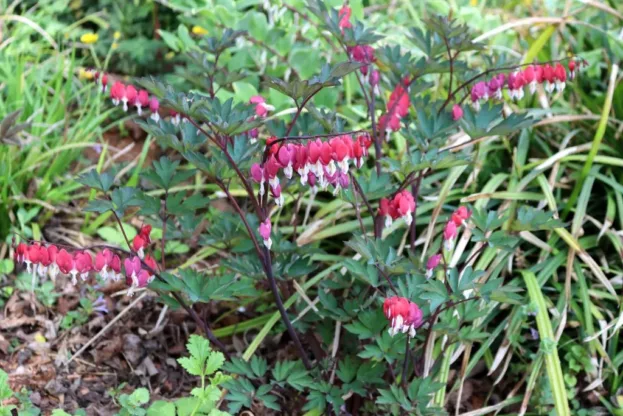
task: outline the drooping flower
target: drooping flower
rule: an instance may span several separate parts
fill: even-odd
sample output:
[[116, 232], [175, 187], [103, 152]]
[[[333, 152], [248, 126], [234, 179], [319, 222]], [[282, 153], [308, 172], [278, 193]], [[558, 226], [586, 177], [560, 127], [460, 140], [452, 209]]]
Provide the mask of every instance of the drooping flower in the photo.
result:
[[454, 121], [456, 121], [460, 120], [463, 116], [463, 110], [460, 105], [456, 104], [455, 104], [452, 109], [452, 117]]
[[347, 5], [349, 4], [344, 4], [340, 10], [339, 11], [338, 16], [340, 20], [339, 19], [339, 24], [338, 24], [342, 32], [343, 33], [344, 33], [344, 29], [353, 27], [351, 21], [350, 23], [351, 12], [351, 8]]
[[412, 214], [415, 210], [416, 204], [414, 199], [411, 193], [407, 190], [403, 190], [397, 194], [394, 198], [393, 202], [395, 205], [397, 214], [404, 219], [405, 223], [409, 226], [412, 221]]
[[[26, 263], [33, 276], [33, 285], [37, 274], [43, 277], [49, 273], [54, 280], [59, 272], [67, 275], [71, 275], [73, 284], [77, 283], [78, 274], [82, 280], [86, 280], [91, 271], [99, 272], [102, 277], [118, 280], [121, 276], [121, 261], [120, 257], [107, 248], [96, 253], [95, 261], [89, 252], [79, 251], [71, 253], [64, 249], [59, 250], [55, 245], [46, 246], [38, 242], [30, 244], [20, 243], [15, 249], [14, 257], [17, 263]], [[131, 259], [126, 259], [126, 269], [129, 280], [136, 287], [143, 287], [152, 280], [157, 266], [156, 261], [147, 254], [144, 261], [147, 267], [141, 268], [141, 260], [136, 256]], [[150, 242], [151, 226], [145, 225], [140, 229], [139, 236], [146, 241]]]
[[307, 146], [296, 146], [295, 154], [296, 152], [293, 168], [300, 177], [301, 184], [304, 185], [308, 182], [309, 167], [309, 163], [308, 150]]
[[554, 69], [554, 76], [555, 86], [557, 91], [563, 91], [566, 85], [566, 78], [567, 76], [566, 71], [564, 67], [561, 63], [557, 63]]
[[[92, 258], [90, 254], [85, 252], [78, 252], [74, 254], [74, 266], [77, 273], [80, 273], [80, 276], [83, 281], [88, 277], [89, 272], [93, 270], [93, 263]], [[72, 274], [75, 280], [75, 276], [72, 269]]]
[[280, 182], [278, 175], [281, 166], [274, 155], [271, 155], [264, 166], [264, 173], [267, 180], [268, 178], [269, 185], [272, 187], [276, 187]]
[[483, 80], [473, 85], [471, 92], [471, 100], [474, 107], [477, 112], [480, 108], [481, 101], [486, 101], [488, 98], [488, 86]]
[[419, 307], [414, 303], [405, 298], [397, 296], [393, 296], [385, 299], [383, 307], [383, 310], [386, 317], [390, 322], [389, 333], [392, 337], [399, 333], [403, 333], [408, 334], [409, 337], [414, 337], [416, 333], [416, 329], [422, 325], [423, 321], [423, 314]]
[[469, 210], [464, 206], [460, 206], [451, 216], [451, 221], [458, 227], [459, 227], [464, 224], [465, 221], [471, 217], [471, 211]]
[[379, 205], [379, 215], [385, 218], [385, 227], [389, 227], [393, 224], [393, 219], [395, 216], [395, 210], [389, 199], [385, 198], [381, 198]]
[[543, 80], [545, 83], [545, 90], [550, 93], [554, 91], [555, 85], [555, 78], [554, 69], [550, 64], [546, 64], [543, 66], [542, 73]]
[[378, 96], [380, 93], [379, 87], [380, 77], [380, 73], [378, 70], [374, 70], [370, 72], [369, 82], [370, 84], [373, 88], [373, 93]]
[[[74, 268], [74, 263], [73, 256], [66, 251], [65, 249], [61, 249], [56, 257], [56, 262], [58, 266], [61, 273], [65, 274], [69, 274]], [[74, 285], [75, 283], [75, 275], [74, 277]]]
[[260, 236], [262, 237], [264, 244], [266, 248], [270, 249], [272, 245], [271, 234], [272, 226], [269, 218], [266, 218], [266, 220], [260, 224], [259, 229]]
[[27, 268], [28, 273], [36, 273], [36, 267], [39, 262], [39, 245], [35, 244], [27, 247], [27, 253], [25, 257], [25, 261]]
[[135, 101], [137, 97], [137, 91], [135, 87], [131, 85], [128, 85], [125, 90], [125, 96], [122, 97], [121, 100], [123, 104], [123, 109], [126, 113], [128, 109], [128, 104], [133, 105], [135, 104]]
[[294, 147], [288, 144], [284, 144], [286, 145], [281, 146], [277, 154], [277, 159], [282, 166], [284, 170], [284, 174], [288, 179], [292, 179], [293, 170], [292, 165], [293, 167], [293, 162], [295, 158], [296, 154]]
[[114, 254], [107, 247], [102, 251], [97, 253], [95, 257], [94, 268], [95, 271], [99, 272], [102, 278], [107, 279], [114, 276], [111, 274], [114, 273], [111, 268], [111, 265], [113, 261]]
[[123, 100], [126, 95], [126, 88], [124, 84], [119, 81], [116, 81], [112, 86], [110, 92], [110, 96], [114, 105], [117, 106]]
[[451, 220], [446, 223], [443, 234], [444, 244], [444, 246], [446, 250], [450, 250], [452, 249], [453, 241], [456, 237], [457, 235], [457, 227], [455, 223]]
[[278, 207], [282, 207], [284, 203], [284, 197], [281, 190], [281, 185], [277, 183], [276, 187], [271, 185], [270, 189], [271, 191], [271, 195], [273, 198], [275, 202]]
[[140, 258], [136, 257], [126, 258], [124, 261], [124, 266], [126, 278], [126, 284], [131, 287], [128, 292], [128, 296], [132, 296], [135, 288], [139, 287], [139, 276], [143, 270], [142, 270]]
[[401, 127], [400, 122], [401, 118], [407, 115], [409, 111], [410, 103], [408, 92], [403, 85], [398, 84], [392, 92], [386, 107], [388, 111], [379, 118], [378, 128], [380, 132], [386, 132], [386, 140], [389, 141], [391, 131], [398, 131]]
[[143, 259], [145, 255], [144, 251], [151, 242], [150, 234], [152, 227], [149, 225], [143, 225], [140, 230], [138, 234], [134, 237], [132, 245], [133, 250], [138, 254], [139, 258]]
[[250, 173], [252, 178], [255, 182], [260, 184], [260, 188], [259, 192], [260, 196], [263, 196], [265, 192], [264, 186], [265, 182], [264, 170], [263, 169], [258, 163], [254, 163], [251, 167]]
[[406, 190], [402, 190], [395, 195], [391, 200], [384, 198], [380, 199], [379, 214], [385, 217], [385, 227], [390, 227], [393, 221], [399, 218], [403, 218], [405, 222], [409, 227], [413, 220], [412, 214], [415, 210], [416, 204], [412, 194]]
[[148, 244], [151, 243], [151, 239], [150, 235], [152, 230], [152, 226], [148, 224], [144, 224], [139, 231], [139, 234]]
[[334, 186], [334, 194], [350, 184], [349, 173], [350, 161], [354, 160], [357, 168], [362, 167], [364, 158], [368, 155], [368, 150], [372, 143], [371, 138], [366, 134], [361, 134], [355, 139], [350, 135], [343, 135], [335, 136], [327, 141], [323, 141], [319, 139], [307, 141], [306, 143], [292, 143], [288, 141], [277, 142], [278, 138], [270, 136], [266, 141], [266, 147], [268, 156], [266, 162], [262, 164], [255, 163], [251, 167], [250, 174], [254, 182], [260, 184], [260, 196], [264, 196], [265, 190], [264, 184], [268, 180], [271, 194], [279, 205], [283, 203], [283, 186], [280, 182], [280, 173], [289, 179], [296, 173], [300, 176], [300, 183], [305, 186], [313, 177], [312, 189], [315, 193], [315, 185], [317, 180], [319, 186], [325, 189], [330, 185]]
[[259, 137], [259, 130], [258, 128], [254, 128], [250, 130], [249, 129], [248, 133], [250, 140], [251, 144], [253, 144], [257, 142], [257, 138]]
[[528, 65], [523, 71], [523, 77], [525, 81], [529, 86], [530, 92], [532, 95], [536, 92], [537, 84], [538, 84], [537, 79], [537, 74], [534, 66], [532, 65]]
[[519, 100], [523, 98], [524, 94], [523, 88], [525, 83], [524, 77], [522, 72], [518, 71], [511, 73], [508, 77], [508, 85], [510, 97], [515, 100]]
[[255, 112], [258, 117], [265, 117], [269, 111], [273, 111], [275, 109], [274, 106], [267, 104], [264, 98], [259, 95], [250, 97], [249, 103], [255, 105]]
[[139, 235], [136, 235], [133, 240], [132, 245], [132, 249], [137, 253], [140, 258], [144, 258], [144, 248], [146, 247], [146, 243], [144, 239]]
[[360, 71], [364, 77], [364, 82], [369, 74], [369, 65], [376, 61], [375, 52], [374, 48], [369, 45], [357, 45], [353, 47], [348, 47], [347, 50], [353, 60], [360, 63], [364, 64], [360, 69]]
[[44, 277], [47, 275], [48, 269], [52, 263], [52, 259], [50, 257], [49, 252], [47, 247], [40, 245], [39, 248], [39, 263], [37, 269], [37, 273], [40, 277]]
[[181, 121], [181, 117], [179, 113], [173, 110], [170, 110], [169, 113], [171, 117], [171, 123], [177, 126], [178, 125], [179, 125]]
[[104, 72], [101, 76], [100, 83], [102, 90], [102, 92], [105, 92], [107, 88], [108, 82], [108, 75], [105, 73]]
[[153, 275], [152, 271], [156, 271], [158, 266], [155, 260], [152, 256], [148, 255], [146, 255], [143, 261], [149, 267], [146, 269], [150, 275]]
[[426, 277], [428, 278], [432, 277], [433, 272], [435, 268], [439, 265], [441, 258], [441, 254], [435, 254], [429, 258], [426, 264]]
[[155, 121], [158, 122], [160, 118], [159, 113], [159, 102], [157, 98], [156, 97], [152, 97], [149, 102], [149, 106], [151, 114], [150, 118]]
[[493, 76], [491, 80], [487, 84], [488, 93], [487, 95], [496, 99], [501, 100], [503, 97], [502, 90], [505, 84], [506, 80], [506, 76], [503, 74], [498, 74], [497, 76]]
[[110, 263], [108, 265], [110, 269], [109, 274], [109, 278], [110, 276], [113, 280], [117, 281], [122, 277], [121, 272], [121, 261], [119, 256], [115, 254], [112, 259]]
[[22, 242], [18, 244], [14, 252], [14, 260], [19, 263], [23, 263], [26, 261], [28, 250], [28, 245]]
[[57, 263], [57, 257], [59, 252], [58, 248], [54, 245], [47, 246], [48, 256], [50, 260], [49, 272], [52, 279], [54, 281], [58, 275], [60, 271], [59, 267]]
[[142, 109], [148, 107], [149, 103], [149, 95], [147, 91], [145, 90], [140, 90], [136, 98], [134, 105], [136, 106], [139, 117], [142, 113]]

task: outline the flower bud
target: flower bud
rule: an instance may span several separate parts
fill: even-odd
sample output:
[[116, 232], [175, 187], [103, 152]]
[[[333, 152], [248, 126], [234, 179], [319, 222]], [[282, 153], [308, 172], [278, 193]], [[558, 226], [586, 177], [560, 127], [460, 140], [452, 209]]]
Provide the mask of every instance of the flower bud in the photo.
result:
[[433, 270], [438, 266], [441, 260], [441, 254], [435, 254], [429, 258], [426, 264], [426, 269], [427, 269], [426, 273], [426, 277], [428, 278], [432, 277]]
[[456, 121], [460, 120], [463, 116], [463, 109], [457, 104], [455, 104], [452, 109], [452, 117], [454, 121]]
[[443, 236], [444, 242], [444, 246], [447, 250], [451, 250], [452, 248], [452, 243], [454, 239], [457, 235], [457, 228], [456, 224], [452, 221], [448, 221], [445, 226]]

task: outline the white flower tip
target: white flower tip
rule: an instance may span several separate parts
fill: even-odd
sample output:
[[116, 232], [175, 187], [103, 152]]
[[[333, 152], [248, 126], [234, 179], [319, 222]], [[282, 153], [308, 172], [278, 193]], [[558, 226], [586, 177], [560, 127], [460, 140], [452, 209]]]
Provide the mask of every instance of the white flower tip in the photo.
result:
[[393, 218], [392, 220], [391, 216], [386, 216], [385, 219], [385, 227], [387, 228], [391, 226], [393, 222]]
[[408, 213], [402, 217], [404, 220], [407, 226], [410, 226], [413, 220], [411, 213]]

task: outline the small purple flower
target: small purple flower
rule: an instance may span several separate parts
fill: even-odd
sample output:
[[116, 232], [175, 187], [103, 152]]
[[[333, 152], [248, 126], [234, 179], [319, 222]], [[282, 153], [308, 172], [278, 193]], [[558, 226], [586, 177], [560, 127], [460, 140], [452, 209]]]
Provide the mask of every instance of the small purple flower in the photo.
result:
[[539, 333], [535, 328], [531, 327], [530, 330], [531, 335], [534, 340], [538, 340], [539, 338]]
[[92, 306], [93, 306], [93, 310], [102, 313], [108, 314], [109, 312], [107, 308], [107, 304], [105, 300], [101, 294], [93, 303]]

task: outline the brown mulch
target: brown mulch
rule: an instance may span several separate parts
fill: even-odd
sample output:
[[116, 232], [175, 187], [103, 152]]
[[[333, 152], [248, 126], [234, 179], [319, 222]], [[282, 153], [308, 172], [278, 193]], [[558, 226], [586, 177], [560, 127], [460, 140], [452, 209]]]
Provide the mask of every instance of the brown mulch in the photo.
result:
[[143, 299], [77, 358], [68, 364], [69, 358], [97, 333], [134, 299], [123, 296], [106, 296], [109, 313], [92, 315], [86, 324], [61, 331], [60, 324], [66, 310], [71, 309], [78, 297], [79, 285], [74, 288], [68, 283], [65, 295], [59, 298], [54, 310], [48, 309], [39, 303], [31, 293], [15, 290], [0, 313], [0, 367], [9, 374], [9, 382], [14, 392], [24, 388], [30, 392], [30, 399], [45, 415], [58, 408], [71, 412], [81, 408], [86, 409], [88, 415], [113, 415], [118, 409], [108, 392], [112, 388], [116, 388], [123, 383], [128, 383], [122, 391], [128, 393], [141, 386], [150, 389], [152, 399], [178, 397], [190, 390], [196, 381], [187, 376], [174, 359], [185, 354], [185, 340], [194, 330], [192, 323], [187, 323], [184, 312], [169, 311], [160, 326], [155, 327], [163, 306], [149, 295]]

